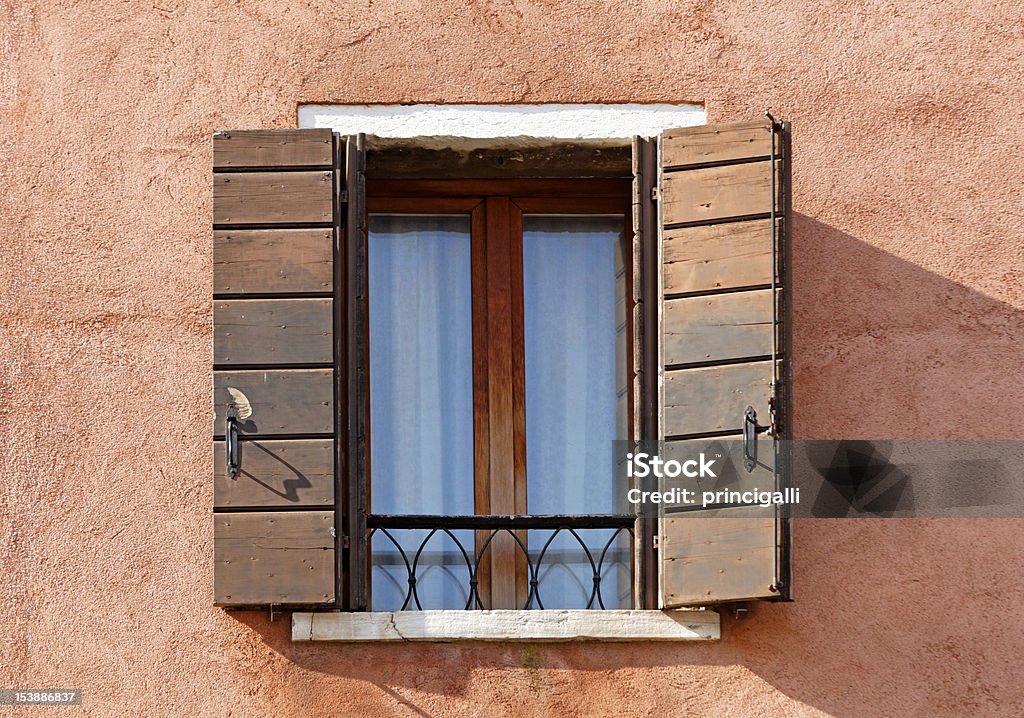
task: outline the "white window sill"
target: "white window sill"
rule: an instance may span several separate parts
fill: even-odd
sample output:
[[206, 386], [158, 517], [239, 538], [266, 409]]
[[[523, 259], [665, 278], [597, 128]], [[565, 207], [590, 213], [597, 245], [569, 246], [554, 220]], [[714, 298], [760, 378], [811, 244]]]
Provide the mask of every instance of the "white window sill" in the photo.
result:
[[351, 613], [339, 612], [297, 612], [292, 614], [292, 640], [298, 642], [318, 641], [351, 642], [422, 641], [429, 642], [480, 641], [524, 642], [561, 641], [711, 641], [720, 639], [719, 614], [706, 610], [657, 611], [653, 610], [503, 610], [487, 611], [432, 610], [424, 611]]

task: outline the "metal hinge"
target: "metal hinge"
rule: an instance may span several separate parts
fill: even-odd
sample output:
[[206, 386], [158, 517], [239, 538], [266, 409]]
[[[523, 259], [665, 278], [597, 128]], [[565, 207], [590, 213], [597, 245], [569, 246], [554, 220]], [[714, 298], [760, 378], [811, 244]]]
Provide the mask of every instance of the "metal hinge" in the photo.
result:
[[[341, 548], [345, 549], [349, 548], [349, 536], [344, 534], [341, 538]], [[330, 535], [335, 538], [338, 537], [336, 529], [333, 525], [330, 529]]]
[[773, 396], [768, 399], [769, 413], [769, 435], [776, 439], [781, 438], [781, 434], [782, 428], [778, 419], [776, 400], [774, 396]]
[[776, 405], [774, 397], [770, 397], [768, 402], [769, 406], [769, 425], [759, 425], [756, 411], [753, 407], [748, 405], [744, 413], [743, 424], [743, 447], [744, 467], [748, 473], [753, 471], [757, 463], [758, 452], [757, 447], [758, 434], [764, 433], [773, 438], [777, 439], [780, 435], [780, 427], [777, 422]]
[[656, 551], [659, 547], [660, 543], [660, 535], [656, 534], [652, 536], [653, 547]]
[[652, 187], [651, 191], [651, 195], [650, 199], [655, 202], [658, 198], [658, 188], [656, 187]]

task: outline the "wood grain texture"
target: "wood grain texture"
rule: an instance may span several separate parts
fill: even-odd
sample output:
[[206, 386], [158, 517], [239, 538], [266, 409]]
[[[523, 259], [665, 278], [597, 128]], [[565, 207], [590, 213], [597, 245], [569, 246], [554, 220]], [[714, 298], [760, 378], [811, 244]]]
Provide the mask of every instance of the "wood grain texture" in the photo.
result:
[[347, 206], [339, 209], [338, 223], [344, 223], [339, 229], [337, 271], [345, 276], [345, 314], [337, 314], [337, 355], [341, 359], [336, 386], [339, 422], [336, 431], [338, 465], [344, 473], [340, 483], [344, 498], [338, 502], [338, 520], [345, 522], [338, 534], [348, 538], [348, 551], [340, 553], [338, 569], [340, 602], [347, 610], [368, 610], [370, 566], [366, 516], [370, 509], [371, 494], [369, 449], [370, 445], [368, 359], [369, 345], [367, 289], [368, 274], [365, 135], [348, 135], [343, 149], [338, 146], [339, 162], [344, 155], [344, 180], [339, 179], [339, 189], [343, 186], [348, 198]]
[[216, 301], [214, 305], [214, 364], [283, 364], [328, 363], [333, 362], [333, 301], [329, 299], [241, 299]]
[[771, 210], [770, 162], [764, 161], [743, 164], [669, 172], [664, 173], [662, 187], [663, 221], [665, 225], [680, 223], [709, 221], [767, 213]]
[[[667, 458], [682, 460], [704, 453], [714, 455], [718, 475], [687, 481], [700, 492], [774, 490], [776, 483], [777, 441], [763, 434], [757, 438], [757, 465], [748, 473], [744, 465], [742, 433], [747, 405], [755, 408], [759, 425], [769, 425], [773, 381], [782, 367], [769, 359], [776, 334], [785, 319], [784, 307], [778, 307], [776, 327], [772, 323], [773, 308], [784, 294], [773, 295], [770, 285], [782, 286], [773, 263], [773, 227], [767, 215], [776, 210], [779, 257], [783, 256], [786, 203], [776, 204], [783, 195], [786, 161], [776, 164], [775, 198], [772, 193], [772, 131], [766, 121], [668, 131], [663, 136], [662, 231], [662, 367], [682, 367], [664, 370], [663, 432], [668, 436], [718, 436], [706, 439], [667, 442], [662, 449]], [[761, 598], [780, 598], [779, 578], [786, 575], [782, 522], [775, 506], [701, 510], [701, 501], [694, 510], [665, 514], [659, 519], [661, 604], [665, 607], [693, 606]], [[775, 145], [776, 157], [784, 157], [787, 145], [783, 134]], [[710, 503], [737, 503], [739, 497], [711, 496]]]
[[768, 400], [771, 395], [771, 361], [761, 361], [752, 363], [665, 371], [664, 380], [664, 435], [669, 436], [698, 434], [723, 431], [742, 431], [745, 408], [749, 405], [754, 407], [762, 424], [767, 423], [768, 413]]
[[[631, 276], [634, 304], [632, 313], [632, 439], [657, 439], [660, 431], [660, 399], [658, 388], [660, 373], [658, 317], [662, 298], [658, 291], [662, 230], [653, 193], [660, 173], [657, 157], [657, 141], [649, 138], [633, 137], [633, 170], [634, 174], [632, 223], [634, 232], [632, 245], [633, 269]], [[656, 525], [652, 518], [638, 517], [634, 535], [634, 599], [637, 608], [654, 609], [658, 602], [658, 573], [655, 547]]]
[[[509, 210], [509, 268], [511, 279], [512, 313], [511, 352], [513, 368], [512, 381], [513, 473], [513, 511], [517, 514], [528, 514], [527, 492], [526, 397], [525, 340], [525, 317], [523, 233], [523, 208], [518, 202], [511, 202]], [[525, 556], [517, 550], [514, 561], [515, 607], [526, 606], [530, 591], [530, 570]], [[528, 531], [518, 531], [517, 536], [525, 546], [528, 542]], [[565, 211], [565, 205], [562, 200], [557, 200], [560, 206], [555, 211]], [[587, 205], [591, 202], [577, 200], [572, 205]]]
[[537, 146], [534, 139], [517, 147], [515, 140], [508, 138], [508, 147], [478, 147], [470, 149], [424, 147], [416, 140], [385, 140], [390, 146], [370, 149], [369, 179], [433, 179], [476, 178], [491, 180], [503, 178], [553, 178], [576, 177], [603, 178], [628, 178], [630, 174], [630, 150], [627, 145], [599, 147], [569, 141]]
[[305, 172], [259, 172], [215, 174], [213, 178], [214, 192], [214, 224], [271, 224], [294, 223], [330, 223], [333, 216], [333, 171], [325, 170]]
[[215, 603], [222, 606], [319, 605], [332, 604], [335, 595], [334, 562], [333, 511], [306, 511], [302, 512], [265, 512], [222, 514], [214, 514]]
[[367, 184], [367, 190], [371, 197], [427, 196], [432, 197], [469, 197], [502, 196], [521, 198], [531, 196], [561, 198], [592, 198], [601, 197], [621, 199], [629, 196], [631, 181], [627, 178], [615, 179], [601, 178], [547, 179], [541, 178], [519, 179], [491, 179], [370, 180]]
[[[665, 230], [663, 236], [663, 292], [667, 295], [771, 284], [772, 269], [770, 220], [763, 219], [703, 226], [697, 226]], [[777, 224], [780, 233], [783, 225], [780, 219]]]
[[246, 395], [253, 408], [253, 415], [241, 425], [242, 433], [264, 435], [329, 433], [333, 431], [333, 371], [329, 369], [294, 369], [280, 370], [214, 371], [214, 435], [223, 435], [229, 396], [225, 388], [231, 386], [239, 389]]
[[215, 230], [213, 237], [214, 293], [248, 294], [255, 293], [317, 292], [331, 292], [333, 288], [332, 230], [308, 229], [270, 229], [266, 230]]
[[215, 133], [213, 139], [213, 165], [215, 169], [224, 169], [244, 167], [268, 167], [321, 166], [329, 168], [332, 164], [332, 131], [328, 129], [270, 129], [266, 130], [232, 130]]
[[662, 136], [662, 164], [667, 168], [714, 162], [720, 162], [761, 156], [768, 157], [771, 153], [770, 123], [766, 120], [722, 125], [708, 125], [666, 130]]
[[[488, 357], [488, 333], [489, 319], [487, 309], [487, 258], [486, 219], [482, 203], [472, 210], [471, 261], [472, 307], [472, 341], [474, 436], [474, 509], [477, 514], [490, 514], [491, 499], [490, 492], [490, 406], [488, 396], [489, 380]], [[490, 604], [491, 560], [479, 561], [477, 572], [478, 592], [485, 606]], [[490, 536], [488, 531], [476, 531], [474, 535], [474, 551], [478, 552]]]
[[662, 598], [664, 608], [707, 605], [719, 602], [778, 597], [779, 593], [774, 590], [778, 526], [772, 506], [723, 510], [676, 518], [663, 518], [660, 541]]
[[[514, 407], [515, 369], [513, 354], [513, 325], [512, 321], [513, 291], [510, 267], [512, 252], [509, 218], [511, 204], [506, 197], [491, 197], [486, 200], [487, 246], [487, 321], [488, 351], [487, 360], [489, 419], [489, 510], [495, 514], [516, 514], [516, 432]], [[510, 609], [517, 607], [516, 575], [508, 569], [516, 564], [517, 548], [513, 538], [506, 533], [497, 534], [489, 546], [491, 578], [489, 608]]]
[[772, 354], [772, 293], [770, 289], [673, 299], [664, 301], [663, 316], [663, 356], [666, 366], [683, 364], [732, 360]]
[[240, 472], [236, 478], [230, 478], [226, 470], [225, 447], [223, 440], [214, 442], [214, 508], [281, 506], [329, 506], [334, 504], [334, 441], [327, 439], [317, 440], [261, 440], [239, 442]]
[[[662, 445], [659, 455], [666, 460], [674, 459], [680, 462], [697, 459], [703, 453], [706, 459], [714, 460], [714, 477], [706, 477], [668, 479], [665, 488], [676, 486], [701, 492], [708, 491], [715, 492], [724, 490], [737, 491], [759, 490], [764, 491], [774, 490], [775, 482], [774, 472], [775, 460], [774, 440], [764, 435], [760, 435], [757, 444], [757, 462], [751, 472], [747, 472], [744, 466], [743, 441], [740, 435], [716, 438], [667, 441]], [[676, 505], [667, 503], [662, 507], [670, 508]], [[702, 497], [699, 493], [696, 498], [699, 502]]]

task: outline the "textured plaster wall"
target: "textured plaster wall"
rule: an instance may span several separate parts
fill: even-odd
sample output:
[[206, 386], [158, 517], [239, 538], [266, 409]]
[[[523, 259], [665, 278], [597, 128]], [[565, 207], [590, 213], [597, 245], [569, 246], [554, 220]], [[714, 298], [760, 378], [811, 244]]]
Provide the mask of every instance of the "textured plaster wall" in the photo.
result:
[[210, 133], [216, 128], [295, 126], [298, 103], [704, 102], [710, 121], [751, 118], [767, 106], [795, 123], [796, 430], [800, 437], [1021, 437], [1024, 287], [1020, 162], [1024, 146], [1023, 27], [1019, 3], [1002, 0], [747, 2], [495, 2], [275, 0], [117, 2], [0, 0], [0, 307], [0, 575], [0, 684], [85, 688], [83, 715], [257, 716], [830, 715], [1020, 715], [1024, 710], [1019, 664], [1024, 642], [1022, 521], [802, 521], [796, 527], [798, 602], [757, 606], [742, 618], [725, 617], [721, 644], [348, 646], [290, 644], [287, 618], [225, 613], [211, 607], [210, 355], [211, 345]]

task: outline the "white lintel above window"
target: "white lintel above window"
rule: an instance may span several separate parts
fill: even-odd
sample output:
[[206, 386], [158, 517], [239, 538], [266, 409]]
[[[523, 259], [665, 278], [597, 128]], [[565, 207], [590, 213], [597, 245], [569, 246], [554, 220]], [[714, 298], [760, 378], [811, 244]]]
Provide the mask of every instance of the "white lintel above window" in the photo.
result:
[[694, 104], [509, 104], [497, 105], [458, 104], [362, 105], [300, 105], [297, 124], [301, 128], [329, 128], [342, 134], [364, 133], [381, 137], [406, 138], [425, 136], [456, 136], [474, 138], [519, 137], [540, 137], [564, 139], [586, 139], [629, 138], [636, 135], [653, 136], [666, 129], [706, 124], [706, 112], [702, 106]]

